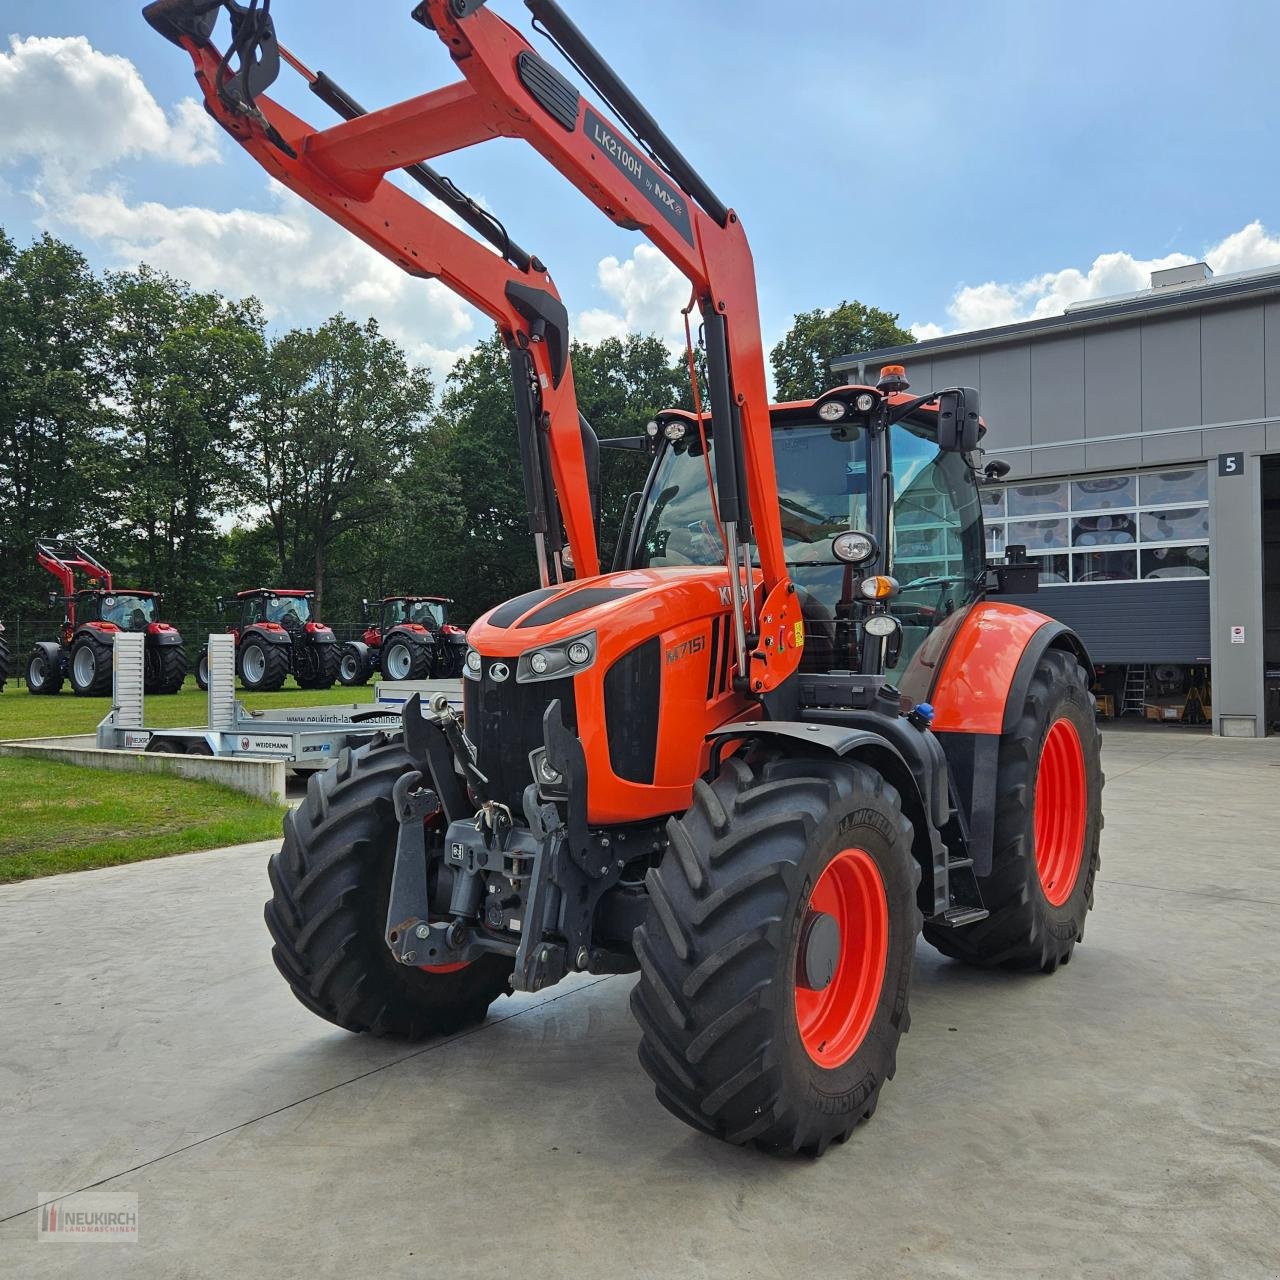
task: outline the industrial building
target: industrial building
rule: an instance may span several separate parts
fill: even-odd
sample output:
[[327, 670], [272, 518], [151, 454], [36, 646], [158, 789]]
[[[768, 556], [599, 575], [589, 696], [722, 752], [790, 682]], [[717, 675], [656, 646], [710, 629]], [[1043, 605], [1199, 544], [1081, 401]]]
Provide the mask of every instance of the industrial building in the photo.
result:
[[990, 556], [1000, 557], [1009, 545], [1023, 545], [1041, 566], [1039, 593], [1016, 599], [1075, 626], [1090, 649], [1111, 710], [1194, 720], [1201, 706], [1218, 734], [1251, 737], [1280, 729], [1280, 269], [1216, 277], [1200, 263], [1153, 273], [1149, 290], [1075, 305], [1064, 314], [849, 355], [833, 363], [835, 374], [849, 382], [874, 381], [881, 363], [904, 363], [916, 391], [962, 384], [980, 389], [987, 456], [1010, 463], [1008, 477], [983, 489]]

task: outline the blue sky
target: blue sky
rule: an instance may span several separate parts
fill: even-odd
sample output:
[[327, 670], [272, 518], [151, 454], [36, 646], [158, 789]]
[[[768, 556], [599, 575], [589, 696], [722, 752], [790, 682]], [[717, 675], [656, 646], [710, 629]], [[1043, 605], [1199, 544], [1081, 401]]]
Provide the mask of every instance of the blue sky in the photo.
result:
[[[926, 334], [1051, 312], [1080, 297], [1141, 287], [1153, 261], [1208, 255], [1218, 272], [1280, 263], [1280, 178], [1269, 161], [1280, 126], [1273, 62], [1280, 31], [1280, 8], [1268, 3], [943, 2], [888, 7], [819, 1], [775, 6], [759, 0], [654, 0], [633, 4], [568, 1], [567, 7], [724, 198], [740, 212], [755, 251], [766, 341], [778, 339], [794, 312], [854, 297], [892, 310]], [[333, 309], [375, 314], [439, 369], [485, 330], [475, 314], [367, 259], [365, 251], [277, 192], [248, 157], [181, 102], [195, 92], [188, 59], [145, 26], [136, 0], [8, 0], [0, 56], [0, 223], [21, 242], [44, 227], [79, 244], [99, 267], [150, 260], [203, 286], [260, 293], [277, 323], [313, 323]], [[675, 335], [682, 290], [661, 262], [604, 219], [522, 144], [503, 141], [437, 163], [499, 213], [520, 242], [546, 259], [583, 337], [635, 326]], [[410, 96], [454, 78], [441, 46], [408, 18], [409, 1], [274, 0], [281, 40], [371, 106]], [[519, 0], [494, 0], [497, 11], [527, 30], [527, 13]], [[290, 89], [280, 95], [321, 121], [327, 109]]]

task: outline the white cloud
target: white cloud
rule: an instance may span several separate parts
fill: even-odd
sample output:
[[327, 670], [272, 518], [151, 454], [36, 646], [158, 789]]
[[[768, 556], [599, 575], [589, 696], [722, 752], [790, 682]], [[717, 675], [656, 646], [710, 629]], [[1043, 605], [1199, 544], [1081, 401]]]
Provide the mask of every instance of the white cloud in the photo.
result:
[[680, 313], [689, 300], [690, 285], [687, 279], [657, 248], [641, 242], [624, 261], [610, 255], [600, 261], [597, 268], [597, 283], [614, 306], [581, 311], [574, 319], [573, 332], [576, 338], [591, 344], [608, 337], [622, 337], [629, 333], [656, 334], [674, 348], [684, 349], [683, 320]]
[[151, 156], [187, 166], [218, 161], [217, 127], [194, 99], [183, 99], [169, 117], [152, 96], [133, 63], [122, 57], [105, 54], [93, 48], [85, 37], [10, 37], [10, 52], [0, 54], [0, 164], [35, 159], [47, 172], [73, 169], [79, 174], [110, 166], [121, 159]]
[[276, 208], [268, 212], [244, 209], [218, 211], [196, 206], [172, 206], [157, 202], [132, 203], [119, 188], [76, 194], [61, 192], [47, 210], [56, 221], [97, 242], [122, 266], [143, 262], [188, 281], [199, 289], [215, 289], [230, 296], [257, 295], [272, 319], [282, 323], [311, 323], [341, 308], [356, 319], [375, 314], [387, 332], [408, 347], [412, 357], [432, 368], [439, 380], [474, 340], [476, 313], [441, 284], [412, 277], [274, 183], [270, 188]]
[[949, 323], [917, 323], [910, 326], [913, 335], [921, 340], [950, 332], [967, 331], [1060, 314], [1072, 303], [1146, 289], [1153, 270], [1205, 260], [1217, 275], [1280, 264], [1280, 238], [1269, 234], [1261, 222], [1255, 220], [1208, 249], [1199, 257], [1179, 251], [1154, 259], [1140, 259], [1122, 251], [1099, 255], [1085, 272], [1071, 266], [1014, 283], [991, 282], [959, 288], [947, 308]]

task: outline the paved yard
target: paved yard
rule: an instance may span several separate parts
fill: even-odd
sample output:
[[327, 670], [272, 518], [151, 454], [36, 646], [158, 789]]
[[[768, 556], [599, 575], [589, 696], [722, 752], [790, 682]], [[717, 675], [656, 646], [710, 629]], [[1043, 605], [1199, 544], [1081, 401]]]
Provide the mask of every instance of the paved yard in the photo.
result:
[[[1233, 742], [1170, 730], [1113, 729], [1106, 734], [1107, 820], [1096, 908], [1071, 965], [1050, 978], [973, 973], [921, 946], [912, 1027], [875, 1119], [819, 1162], [775, 1160], [698, 1137], [659, 1108], [636, 1061], [626, 978], [581, 979], [543, 994], [503, 1000], [483, 1028], [413, 1049], [346, 1035], [306, 1014], [275, 975], [260, 914], [265, 888], [265, 844], [0, 888], [0, 1276], [114, 1277], [618, 1277], [1280, 1277], [1280, 1009], [1275, 976], [1280, 890], [1280, 742]], [[139, 1194], [139, 1245], [36, 1244], [36, 1196], [89, 1187]]]

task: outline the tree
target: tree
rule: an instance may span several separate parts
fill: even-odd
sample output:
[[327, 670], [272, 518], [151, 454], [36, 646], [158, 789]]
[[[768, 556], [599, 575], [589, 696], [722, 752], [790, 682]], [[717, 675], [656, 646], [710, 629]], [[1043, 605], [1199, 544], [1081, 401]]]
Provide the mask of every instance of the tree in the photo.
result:
[[433, 387], [427, 371], [411, 366], [402, 348], [381, 334], [374, 320], [359, 325], [339, 314], [316, 330], [293, 329], [271, 344], [262, 363], [246, 443], [248, 497], [262, 506], [273, 532], [282, 572], [291, 582], [312, 581], [318, 612], [322, 610], [332, 548], [345, 537], [377, 523], [399, 496], [391, 477], [405, 465], [417, 435], [425, 429], [433, 404]]
[[205, 607], [214, 594], [218, 570], [216, 518], [231, 509], [239, 495], [233, 448], [264, 352], [263, 321], [257, 301], [230, 302], [215, 293], [195, 293], [187, 284], [144, 267], [107, 278], [113, 313], [109, 348], [112, 395], [118, 422], [113, 451], [121, 463], [118, 498], [123, 558], [145, 584], [166, 583], [174, 613]]
[[103, 359], [110, 307], [102, 289], [81, 253], [46, 234], [21, 251], [0, 231], [0, 596], [8, 610], [45, 607], [39, 600], [45, 586], [34, 567], [33, 541], [40, 536], [95, 536], [105, 517], [105, 479], [110, 459], [103, 447], [108, 417]]
[[[580, 409], [600, 438], [642, 434], [645, 424], [664, 408], [692, 408], [692, 401], [687, 366], [683, 360], [673, 360], [668, 348], [657, 337], [632, 334], [623, 339], [607, 338], [596, 344], [572, 343], [571, 358]], [[601, 563], [606, 568], [610, 564], [628, 495], [642, 487], [650, 461], [649, 454], [603, 450], [601, 470]]]
[[772, 350], [770, 356], [778, 399], [782, 401], [815, 397], [833, 385], [831, 362], [840, 357], [877, 348], [908, 344], [914, 341], [913, 336], [898, 325], [898, 315], [855, 301], [844, 301], [837, 308], [797, 313], [786, 335]]

